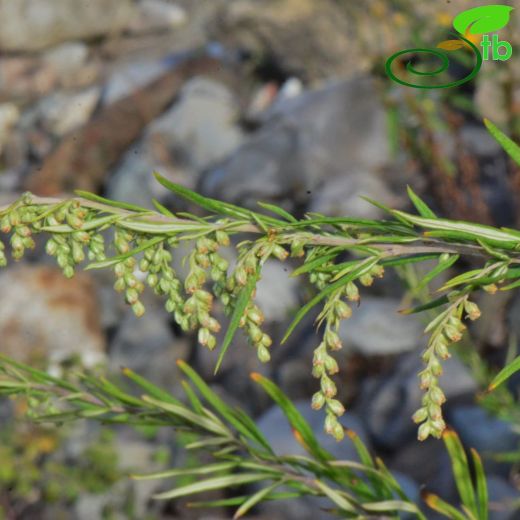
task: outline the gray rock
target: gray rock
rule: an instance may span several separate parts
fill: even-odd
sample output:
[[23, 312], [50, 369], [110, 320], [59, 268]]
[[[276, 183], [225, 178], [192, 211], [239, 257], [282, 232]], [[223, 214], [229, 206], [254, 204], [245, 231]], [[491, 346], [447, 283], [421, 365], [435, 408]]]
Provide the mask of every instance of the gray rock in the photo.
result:
[[39, 118], [44, 128], [48, 130], [57, 136], [62, 136], [71, 131], [85, 124], [89, 119], [94, 111], [100, 97], [100, 89], [97, 87], [92, 87], [83, 91], [71, 93], [63, 92], [57, 92], [43, 99], [38, 106]]
[[101, 329], [94, 285], [91, 278], [85, 273], [79, 273], [72, 279], [66, 280], [59, 269], [42, 266], [21, 266], [17, 268], [11, 268], [0, 273], [0, 322], [1, 352], [24, 362], [29, 362], [39, 359], [47, 360], [51, 367], [72, 356], [78, 356], [86, 366], [92, 366], [105, 360], [105, 339]]
[[176, 359], [186, 359], [189, 347], [185, 339], [175, 338], [169, 323], [169, 316], [163, 308], [160, 300], [153, 295], [146, 293], [142, 299], [146, 309], [145, 315], [137, 319], [129, 308], [123, 318], [119, 328], [116, 332], [110, 346], [109, 368], [114, 371], [119, 371], [121, 367], [128, 367], [154, 383], [171, 391], [175, 391], [178, 387], [178, 382], [172, 375]]
[[35, 51], [71, 39], [85, 39], [120, 31], [126, 26], [134, 11], [133, 2], [129, 0], [119, 0], [115, 2], [108, 3], [104, 0], [90, 0], [86, 2], [79, 0], [54, 0], [50, 2], [43, 2], [39, 0], [0, 0], [0, 49], [6, 51]]
[[490, 472], [507, 475], [510, 465], [492, 460], [494, 454], [516, 450], [520, 445], [520, 435], [515, 430], [514, 424], [499, 419], [477, 405], [454, 406], [449, 413], [448, 418], [452, 426], [459, 435], [462, 441], [468, 448], [472, 447], [479, 452], [483, 460], [485, 468]]
[[[186, 83], [178, 100], [171, 108], [147, 127], [141, 140], [134, 145], [124, 156], [108, 182], [107, 196], [119, 200], [123, 200], [151, 208], [152, 197], [163, 199], [170, 193], [153, 179], [152, 172], [156, 170], [173, 182], [194, 188], [200, 172], [210, 164], [219, 160], [241, 143], [242, 135], [235, 122], [235, 110], [232, 94], [227, 88], [217, 82], [201, 78], [195, 78]], [[106, 96], [111, 97], [110, 88]]]
[[231, 156], [206, 174], [199, 187], [206, 195], [256, 207], [256, 200], [268, 200], [284, 203], [290, 209], [310, 201], [310, 192], [315, 196], [325, 182], [341, 178], [347, 182], [352, 177], [375, 175], [388, 163], [388, 150], [384, 111], [379, 102], [371, 79], [363, 77], [354, 80], [337, 82], [289, 99], [270, 114], [263, 126]]
[[9, 137], [11, 129], [15, 126], [19, 119], [20, 115], [18, 108], [15, 104], [11, 103], [2, 103], [0, 106], [0, 157], [2, 154], [3, 148]]
[[400, 300], [387, 298], [367, 297], [362, 298], [359, 308], [355, 308], [351, 318], [343, 321], [340, 327], [340, 335], [346, 347], [366, 355], [389, 355], [401, 353], [413, 350], [421, 343], [424, 325], [415, 315], [403, 316], [398, 314], [398, 310], [402, 308]]
[[[411, 417], [420, 406], [423, 393], [420, 389], [417, 375], [422, 369], [422, 364], [419, 352], [410, 352], [396, 366], [392, 374], [366, 379], [362, 389], [360, 400], [356, 407], [359, 411], [372, 438], [377, 444], [388, 449], [396, 449], [404, 443], [416, 437], [417, 425], [412, 422]], [[444, 372], [439, 381], [449, 403], [451, 399], [472, 396], [477, 389], [477, 385], [467, 368], [457, 358], [453, 357], [443, 363]]]
[[[290, 426], [282, 410], [277, 406], [273, 406], [257, 419], [257, 424], [273, 448], [277, 455], [302, 455], [307, 453], [296, 439]], [[312, 409], [308, 400], [298, 400], [294, 402], [295, 406], [312, 428], [320, 445], [327, 450], [338, 460], [360, 460], [351, 441], [347, 437], [341, 442], [335, 441], [333, 437], [325, 433], [323, 429], [324, 414]], [[358, 416], [352, 412], [346, 412], [340, 419], [344, 426], [355, 431], [363, 442], [369, 447], [368, 437]]]
[[257, 286], [256, 301], [264, 314], [266, 322], [281, 322], [285, 320], [289, 311], [295, 308], [298, 304], [297, 290], [298, 288], [298, 279], [289, 277], [293, 269], [278, 261], [270, 260], [265, 263], [262, 269], [262, 277]]
[[383, 211], [362, 198], [363, 195], [378, 201], [383, 202], [391, 207], [398, 205], [399, 199], [392, 193], [381, 179], [367, 171], [365, 175], [360, 169], [354, 175], [336, 178], [327, 183], [310, 199], [309, 211], [323, 214], [329, 216], [349, 216], [370, 219], [382, 218]]
[[513, 520], [518, 519], [519, 515], [518, 499], [520, 495], [520, 491], [506, 480], [500, 477], [493, 475], [488, 475], [487, 479], [490, 509], [489, 514], [489, 520]]
[[83, 42], [78, 41], [76, 42], [66, 42], [50, 49], [43, 54], [42, 58], [45, 63], [50, 65], [56, 72], [59, 78], [65, 82], [72, 79], [73, 75], [81, 74], [81, 70], [85, 68], [89, 52], [89, 47]]
[[242, 141], [242, 133], [236, 123], [237, 115], [237, 106], [236, 101], [231, 91], [221, 83], [202, 77], [197, 77], [190, 80], [183, 86], [178, 100], [173, 107], [150, 125], [149, 132], [149, 139], [160, 142], [172, 152], [173, 156], [181, 158], [191, 170], [197, 173], [223, 158], [238, 147]]
[[179, 27], [187, 22], [187, 13], [180, 5], [163, 0], [140, 0], [137, 5], [137, 11], [134, 17], [128, 27], [129, 31], [136, 33], [173, 29]]

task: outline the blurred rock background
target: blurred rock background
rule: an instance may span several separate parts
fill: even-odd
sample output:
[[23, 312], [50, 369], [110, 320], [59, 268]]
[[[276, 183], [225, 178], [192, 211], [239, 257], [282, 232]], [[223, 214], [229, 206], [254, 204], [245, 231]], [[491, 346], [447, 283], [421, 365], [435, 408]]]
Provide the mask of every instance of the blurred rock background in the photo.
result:
[[[482, 117], [491, 118], [518, 141], [520, 137], [519, 6], [504, 33], [515, 49], [512, 61], [486, 63], [475, 81], [456, 90], [420, 91], [390, 83], [383, 70], [387, 56], [422, 41], [428, 48], [447, 36], [455, 13], [487, 2], [454, 0], [444, 2], [311, 0], [0, 0], [0, 205], [28, 189], [39, 195], [66, 195], [78, 188], [149, 207], [153, 196], [174, 211], [189, 209], [153, 181], [152, 171], [209, 196], [254, 208], [258, 200], [273, 202], [301, 217], [305, 212], [378, 218], [381, 211], [359, 198], [362, 194], [394, 207], [406, 208], [405, 186], [410, 183], [441, 215], [515, 227], [520, 225], [520, 174], [482, 127]], [[274, 349], [273, 363], [260, 367], [242, 338], [235, 341], [217, 378], [212, 375], [216, 355], [195, 347], [194, 338], [181, 336], [158, 300], [149, 294], [146, 315], [138, 321], [113, 290], [110, 273], [91, 272], [66, 281], [38, 246], [23, 263], [0, 272], [0, 350], [24, 361], [57, 367], [61, 363], [92, 365], [102, 360], [112, 372], [125, 365], [176, 393], [180, 387], [174, 360], [185, 358], [226, 397], [254, 415], [277, 451], [300, 451], [288, 427], [247, 375], [253, 370], [265, 372], [289, 394], [326, 443], [332, 442], [321, 433], [322, 417], [308, 405], [316, 384], [309, 374], [316, 337], [311, 319], [300, 325], [287, 345]], [[117, 429], [115, 434], [89, 424], [59, 433], [11, 422], [23, 412], [2, 401], [0, 405], [0, 519], [229, 518], [229, 511], [190, 514], [180, 505], [150, 501], [156, 483], [129, 483], [123, 473], [174, 464], [183, 454], [170, 432]], [[346, 346], [341, 355], [342, 398], [349, 410], [344, 421], [387, 461], [411, 496], [418, 497], [423, 485], [451, 501], [456, 498], [448, 458], [439, 442], [417, 443], [411, 416], [421, 398], [417, 380], [425, 324], [420, 317], [396, 318], [396, 311], [411, 300], [407, 287], [420, 272], [405, 272], [387, 277], [371, 289], [342, 332]], [[507, 412], [497, 417], [495, 404], [478, 405], [474, 397], [485, 385], [489, 372], [517, 351], [519, 299], [513, 295], [499, 298], [485, 295], [479, 305], [485, 310], [459, 354], [448, 363], [442, 382], [448, 398], [447, 416], [466, 444], [482, 451], [490, 476], [490, 495], [495, 504], [490, 519], [518, 519], [508, 502], [519, 495], [518, 465], [499, 461], [493, 456], [519, 447], [518, 379], [511, 382]], [[272, 336], [280, 340], [293, 312], [308, 296], [307, 289], [289, 276], [288, 268], [274, 262], [267, 265], [257, 295]], [[255, 518], [287, 519], [326, 518], [318, 502], [294, 502], [259, 507]], [[348, 441], [329, 447], [340, 458], [356, 457]]]

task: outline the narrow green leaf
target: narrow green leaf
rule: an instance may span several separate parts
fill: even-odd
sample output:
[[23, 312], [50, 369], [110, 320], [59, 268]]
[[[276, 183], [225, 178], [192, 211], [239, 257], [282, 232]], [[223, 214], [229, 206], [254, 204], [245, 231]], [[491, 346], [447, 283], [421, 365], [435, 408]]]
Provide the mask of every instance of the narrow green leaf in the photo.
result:
[[361, 504], [364, 510], [371, 512], [383, 512], [394, 513], [394, 515], [396, 511], [401, 511], [413, 513], [417, 514], [419, 508], [414, 504], [409, 502], [398, 500], [385, 500], [385, 501], [366, 503]]
[[147, 474], [130, 475], [133, 480], [150, 480], [163, 479], [189, 475], [203, 475], [225, 471], [229, 471], [234, 469], [238, 466], [236, 462], [222, 462], [224, 463], [219, 463], [190, 468], [178, 468]]
[[494, 377], [487, 390], [490, 392], [494, 390], [512, 376], [516, 372], [520, 371], [520, 355], [512, 361], [512, 362], [508, 364]]
[[153, 497], [157, 499], [172, 499], [213, 490], [220, 489], [225, 489], [237, 486], [261, 481], [271, 477], [263, 473], [246, 473], [244, 474], [233, 475], [213, 478], [178, 487], [170, 491], [154, 495]]
[[233, 519], [237, 519], [240, 518], [250, 511], [254, 506], [261, 502], [275, 489], [283, 483], [281, 482], [276, 482], [260, 490], [248, 498], [238, 509], [234, 514]]
[[[210, 508], [221, 507], [236, 506], [245, 502], [250, 496], [238, 496], [232, 498], [210, 501], [192, 502], [188, 504], [188, 507], [193, 508]], [[273, 493], [267, 496], [264, 500], [272, 501], [275, 500], [284, 500], [297, 498], [303, 495], [305, 493], [293, 492], [280, 492], [278, 493]]]
[[97, 262], [93, 262], [89, 264], [85, 267], [85, 270], [102, 269], [110, 267], [127, 259], [134, 256], [139, 253], [164, 241], [166, 237], [156, 237], [147, 241], [140, 246], [131, 250], [126, 253], [112, 257], [108, 258], [105, 260]]
[[220, 435], [228, 436], [229, 433], [223, 425], [215, 421], [193, 412], [185, 407], [160, 401], [148, 396], [142, 396], [143, 401], [168, 412], [196, 426], [199, 426], [215, 434]]
[[472, 222], [450, 220], [439, 218], [434, 219], [421, 217], [413, 215], [397, 210], [391, 210], [393, 214], [411, 223], [427, 229], [445, 231], [459, 233], [461, 237], [470, 237], [474, 240], [480, 239], [485, 240], [492, 245], [507, 247], [513, 247], [520, 242], [520, 238], [514, 235], [490, 226], [471, 223]]
[[466, 454], [458, 436], [453, 430], [447, 429], [442, 436], [450, 457], [456, 485], [462, 502], [473, 514], [478, 516], [478, 512], [475, 493], [473, 486], [471, 475]]
[[511, 158], [520, 166], [520, 146], [513, 141], [501, 131], [489, 120], [485, 118], [484, 123], [488, 130], [491, 134], [502, 147]]
[[407, 189], [408, 195], [418, 212], [422, 217], [429, 218], [437, 218], [436, 214], [432, 211], [424, 201], [417, 195], [408, 184]]
[[449, 504], [436, 495], [429, 493], [423, 494], [423, 499], [430, 508], [436, 511], [453, 520], [469, 520], [454, 507]]
[[246, 437], [257, 442], [266, 449], [269, 453], [273, 454], [272, 450], [268, 442], [255, 423], [252, 419], [239, 409], [233, 409], [222, 400], [186, 362], [178, 359], [177, 365], [192, 382], [209, 404], [240, 433]]
[[345, 492], [339, 491], [332, 488], [323, 482], [315, 479], [315, 483], [320, 490], [339, 507], [342, 511], [346, 511], [352, 513], [357, 513], [356, 507], [351, 504], [356, 504], [355, 500]]
[[181, 402], [175, 398], [168, 392], [158, 387], [146, 379], [132, 371], [132, 370], [126, 367], [122, 369], [122, 373], [143, 389], [150, 395], [156, 399], [174, 404], [181, 405]]
[[157, 200], [153, 197], [152, 202], [152, 203], [157, 210], [163, 215], [172, 218], [176, 218], [175, 214], [169, 210]]
[[215, 375], [220, 367], [226, 352], [230, 345], [237, 330], [238, 330], [240, 321], [249, 302], [259, 277], [259, 272], [257, 272], [250, 276], [245, 287], [241, 291], [235, 303], [234, 309], [220, 351], [214, 372]]
[[292, 215], [281, 207], [269, 203], [261, 202], [256, 202], [259, 206], [267, 210], [272, 212], [290, 222], [295, 223], [299, 221]]
[[196, 394], [187, 381], [183, 380], [181, 384], [185, 393], [188, 398], [193, 409], [197, 413], [203, 413], [203, 406], [200, 400]]
[[445, 261], [441, 261], [430, 271], [426, 274], [423, 278], [413, 289], [418, 292], [425, 287], [436, 277], [440, 274], [448, 269], [454, 264], [455, 264], [460, 257], [459, 255], [450, 255]]
[[428, 302], [409, 309], [404, 309], [399, 311], [400, 314], [407, 315], [418, 313], [427, 310], [431, 309], [436, 308], [449, 302], [449, 298], [445, 295], [433, 300]]
[[141, 207], [130, 203], [117, 201], [105, 198], [96, 194], [81, 190], [75, 190], [74, 193], [83, 199], [109, 206], [121, 209], [138, 212], [140, 213], [145, 212], [145, 213], [150, 212], [150, 209]]
[[475, 471], [476, 491], [479, 512], [478, 519], [481, 520], [488, 520], [488, 488], [484, 469], [481, 458], [478, 453], [474, 448], [470, 448]]
[[282, 410], [287, 418], [290, 424], [296, 433], [296, 437], [303, 445], [308, 452], [319, 460], [324, 461], [332, 460], [332, 456], [326, 450], [321, 447], [308, 423], [294, 405], [280, 389], [278, 386], [268, 379], [257, 373], [252, 373], [251, 378], [262, 387]]
[[342, 250], [342, 249], [338, 247], [325, 254], [316, 257], [311, 260], [307, 261], [302, 265], [296, 269], [291, 273], [291, 277], [295, 277], [305, 273], [316, 269], [322, 265], [334, 259]]
[[169, 190], [183, 198], [213, 213], [230, 216], [230, 217], [250, 220], [253, 214], [268, 222], [271, 225], [278, 226], [281, 222], [276, 219], [255, 213], [251, 211], [232, 204], [205, 197], [189, 189], [174, 183], [163, 177], [158, 173], [154, 173], [156, 180]]
[[298, 311], [295, 317], [289, 326], [281, 342], [283, 344], [288, 338], [297, 325], [310, 310], [328, 295], [337, 289], [343, 286], [367, 272], [375, 265], [379, 262], [379, 258], [374, 258], [371, 257], [359, 262], [359, 267], [353, 270], [338, 280], [329, 285], [313, 298]]

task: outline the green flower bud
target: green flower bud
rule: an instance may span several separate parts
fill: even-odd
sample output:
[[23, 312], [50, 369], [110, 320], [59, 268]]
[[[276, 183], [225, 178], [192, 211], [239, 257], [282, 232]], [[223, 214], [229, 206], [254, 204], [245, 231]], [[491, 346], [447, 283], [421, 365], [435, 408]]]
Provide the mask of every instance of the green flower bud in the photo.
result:
[[331, 375], [335, 374], [339, 372], [339, 368], [337, 363], [335, 359], [330, 356], [326, 356], [324, 366], [328, 374]]
[[421, 407], [413, 414], [412, 418], [413, 422], [417, 424], [421, 423], [427, 419], [428, 415], [428, 409], [425, 407]]
[[451, 357], [446, 342], [442, 339], [444, 338], [439, 338], [439, 340], [435, 341], [434, 346], [434, 350], [437, 355], [442, 359], [445, 360]]
[[82, 262], [85, 258], [85, 253], [84, 255], [83, 247], [78, 243], [73, 241], [72, 246], [72, 253], [74, 262], [78, 264]]
[[201, 345], [206, 346], [211, 335], [209, 330], [208, 329], [203, 327], [199, 329], [198, 334], [198, 341]]
[[337, 300], [334, 305], [334, 309], [336, 314], [339, 319], [347, 319], [351, 317], [352, 313], [352, 311], [351, 307], [341, 300]]
[[345, 411], [345, 409], [341, 402], [335, 399], [331, 399], [327, 400], [327, 407], [334, 415], [338, 417], [343, 415]]
[[269, 348], [272, 344], [272, 340], [269, 335], [268, 335], [264, 333], [262, 336], [261, 343], [264, 347]]
[[331, 330], [332, 329], [327, 329], [324, 335], [324, 339], [326, 344], [330, 349], [335, 351], [341, 349], [342, 347], [342, 343], [337, 333]]
[[337, 422], [333, 429], [332, 434], [336, 441], [340, 441], [344, 438], [345, 432], [345, 431], [342, 425], [338, 422]]
[[139, 262], [139, 267], [140, 271], [145, 272], [147, 272], [148, 271], [150, 267], [150, 263], [146, 258], [142, 258]]
[[128, 288], [125, 293], [126, 301], [131, 305], [135, 304], [138, 300], [139, 296], [138, 292], [134, 289], [132, 288]]
[[423, 441], [427, 439], [431, 432], [431, 429], [429, 423], [424, 423], [419, 427], [418, 434], [418, 439], [419, 441]]
[[289, 255], [289, 253], [281, 246], [277, 244], [273, 247], [272, 254], [278, 259], [282, 261], [284, 261]]
[[45, 249], [46, 249], [46, 253], [51, 256], [54, 256], [57, 252], [58, 247], [55, 241], [52, 238], [47, 241]]
[[466, 312], [469, 319], [473, 321], [479, 318], [481, 314], [479, 307], [474, 303], [467, 300], [464, 303], [464, 308]]
[[68, 265], [67, 266], [63, 268], [63, 273], [65, 277], [70, 279], [71, 278], [74, 276], [74, 269], [72, 266]]
[[457, 328], [451, 325], [447, 325], [444, 330], [444, 333], [448, 339], [454, 342], [455, 342], [459, 341], [462, 337], [462, 335]]
[[251, 324], [248, 331], [248, 335], [251, 340], [253, 344], [257, 344], [261, 342], [263, 335], [261, 329], [257, 326], [253, 324]]
[[216, 230], [215, 237], [218, 243], [219, 244], [223, 246], [227, 246], [230, 244], [230, 240], [228, 234], [224, 231], [220, 230]]
[[121, 292], [125, 290], [126, 286], [123, 279], [122, 278], [118, 278], [114, 284], [114, 286], [113, 286], [116, 291], [117, 292]]
[[366, 273], [359, 278], [359, 280], [362, 285], [367, 287], [372, 285], [373, 283], [373, 278], [370, 274]]
[[156, 287], [157, 284], [159, 280], [158, 276], [155, 274], [149, 273], [146, 279], [146, 280], [149, 286], [152, 288]]
[[338, 423], [337, 419], [335, 415], [328, 413], [325, 419], [324, 429], [326, 433], [331, 434], [333, 433]]
[[332, 380], [328, 377], [328, 376], [324, 375], [321, 377], [320, 384], [321, 390], [325, 396], [327, 398], [331, 398], [335, 396], [337, 392], [336, 386]]
[[322, 408], [325, 403], [325, 396], [321, 393], [323, 392], [316, 392], [312, 397], [311, 407], [315, 410], [318, 410]]
[[441, 405], [446, 401], [446, 397], [445, 396], [441, 389], [437, 386], [432, 386], [429, 390], [429, 397], [430, 401], [440, 406]]
[[134, 314], [138, 318], [143, 316], [145, 312], [145, 308], [143, 304], [139, 301], [136, 301], [131, 307]]
[[261, 345], [257, 348], [257, 355], [259, 360], [263, 363], [267, 363], [271, 358], [269, 350], [265, 347], [265, 346]]

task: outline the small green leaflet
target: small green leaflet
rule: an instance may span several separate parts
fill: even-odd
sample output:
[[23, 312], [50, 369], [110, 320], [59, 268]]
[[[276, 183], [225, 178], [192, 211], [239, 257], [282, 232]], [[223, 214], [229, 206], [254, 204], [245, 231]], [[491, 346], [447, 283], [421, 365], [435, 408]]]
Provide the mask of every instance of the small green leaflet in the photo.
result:
[[507, 365], [497, 374], [488, 387], [488, 391], [492, 391], [494, 390], [512, 376], [516, 372], [520, 371], [520, 355]]
[[511, 158], [520, 166], [520, 147], [513, 141], [503, 133], [489, 120], [485, 118], [484, 123], [488, 130], [491, 134], [497, 141]]

